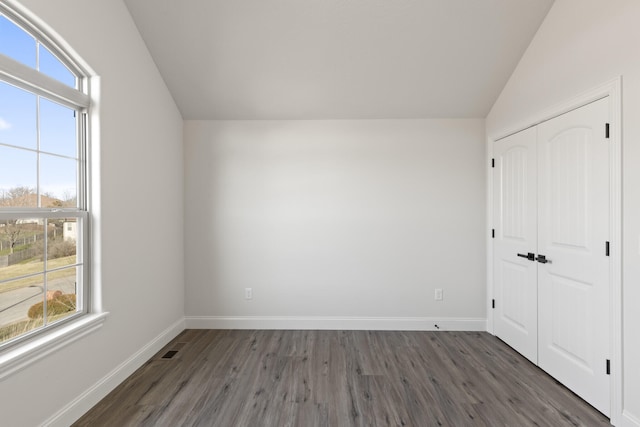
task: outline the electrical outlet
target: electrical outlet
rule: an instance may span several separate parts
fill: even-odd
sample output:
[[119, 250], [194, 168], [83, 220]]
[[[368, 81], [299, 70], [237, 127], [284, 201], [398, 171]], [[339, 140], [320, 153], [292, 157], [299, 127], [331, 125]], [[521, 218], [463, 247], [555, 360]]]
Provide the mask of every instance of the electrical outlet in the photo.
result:
[[434, 299], [438, 301], [444, 300], [443, 299], [443, 290], [439, 288], [435, 289]]
[[247, 300], [251, 300], [252, 298], [252, 288], [245, 288], [245, 299]]

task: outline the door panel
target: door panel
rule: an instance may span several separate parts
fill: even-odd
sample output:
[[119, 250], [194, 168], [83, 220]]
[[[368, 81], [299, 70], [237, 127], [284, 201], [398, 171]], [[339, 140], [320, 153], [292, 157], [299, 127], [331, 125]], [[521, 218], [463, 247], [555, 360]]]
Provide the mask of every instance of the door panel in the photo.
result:
[[496, 227], [494, 243], [494, 269], [496, 304], [494, 315], [494, 326], [496, 335], [530, 360], [537, 364], [537, 263], [517, 255], [520, 254], [536, 253], [537, 236], [536, 223], [536, 131], [533, 127], [499, 141], [494, 144], [495, 165], [494, 182], [494, 223]]
[[549, 263], [538, 263], [539, 349], [539, 366], [605, 414], [609, 415], [609, 379], [605, 370], [609, 349], [609, 260], [604, 250], [609, 233], [609, 143], [605, 136], [604, 128], [608, 115], [608, 99], [603, 99], [538, 125], [538, 252], [548, 259]]
[[500, 266], [502, 270], [500, 276], [503, 279], [499, 313], [501, 314], [501, 320], [507, 323], [508, 327], [515, 328], [518, 332], [532, 337], [534, 333], [528, 334], [531, 324], [527, 318], [527, 307], [529, 303], [526, 299], [528, 294], [529, 274], [531, 267], [527, 265], [524, 266], [504, 259]]
[[560, 134], [552, 138], [548, 146], [548, 160], [552, 163], [548, 169], [550, 197], [549, 204], [550, 214], [549, 219], [551, 227], [550, 244], [557, 246], [565, 246], [576, 249], [586, 249], [588, 232], [587, 225], [589, 212], [587, 206], [589, 187], [589, 178], [588, 173], [591, 169], [589, 165], [591, 156], [589, 142], [591, 130], [582, 128], [572, 128], [564, 131]]

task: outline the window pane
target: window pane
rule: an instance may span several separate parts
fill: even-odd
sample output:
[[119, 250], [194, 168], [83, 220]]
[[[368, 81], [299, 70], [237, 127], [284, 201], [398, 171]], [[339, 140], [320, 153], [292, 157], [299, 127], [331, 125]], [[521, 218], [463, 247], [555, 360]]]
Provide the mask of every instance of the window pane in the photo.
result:
[[[43, 306], [44, 296], [44, 275], [39, 275], [32, 278], [0, 283], [0, 343], [4, 342], [13, 338], [19, 336], [43, 325], [43, 315], [37, 316], [38, 308]], [[2, 275], [4, 268], [0, 268], [0, 275]], [[29, 313], [33, 316], [31, 319]]]
[[35, 149], [37, 148], [37, 121], [36, 117], [37, 105], [37, 97], [33, 94], [0, 81], [0, 143], [13, 145]]
[[76, 206], [77, 182], [76, 178], [77, 172], [77, 160], [68, 159], [50, 155], [40, 154], [40, 190], [42, 197], [41, 207], [52, 207], [67, 206], [72, 207]]
[[77, 312], [80, 305], [76, 303], [77, 291], [77, 279], [80, 268], [75, 267], [47, 273], [47, 296], [48, 300], [47, 307], [47, 322], [49, 323], [61, 320]]
[[64, 218], [60, 219], [49, 219], [47, 228], [48, 230], [48, 247], [47, 256], [48, 262], [47, 266], [49, 270], [75, 264], [77, 263], [77, 250], [78, 230], [79, 224], [77, 218]]
[[42, 305], [44, 288], [43, 274], [44, 268], [43, 256], [44, 250], [44, 222], [43, 218], [23, 219], [17, 219], [0, 220], [0, 341], [4, 341], [43, 325], [42, 316], [29, 317], [29, 310], [35, 303]]
[[77, 157], [77, 133], [75, 112], [76, 111], [40, 97], [40, 150], [43, 151], [73, 157]]
[[36, 63], [36, 43], [35, 39], [4, 16], [0, 14], [0, 53], [10, 57], [18, 61], [35, 69]]
[[37, 180], [37, 153], [14, 148], [0, 146], [0, 207], [37, 207], [37, 202], [36, 191], [35, 191]]
[[76, 88], [76, 78], [65, 65], [52, 54], [48, 49], [41, 45], [39, 45], [39, 69], [42, 73], [62, 82], [67, 85]]
[[0, 281], [36, 273], [44, 270], [43, 258], [44, 230], [44, 219], [40, 218], [33, 218], [29, 219], [21, 218], [17, 219], [4, 219], [0, 220]]

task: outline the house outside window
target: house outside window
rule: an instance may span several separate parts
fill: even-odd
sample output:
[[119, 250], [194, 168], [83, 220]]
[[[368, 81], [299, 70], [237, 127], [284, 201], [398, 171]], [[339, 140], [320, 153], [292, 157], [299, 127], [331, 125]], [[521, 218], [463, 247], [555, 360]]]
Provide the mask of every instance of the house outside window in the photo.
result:
[[89, 77], [74, 59], [35, 26], [0, 3], [0, 351], [36, 337], [89, 312], [89, 280], [88, 143]]

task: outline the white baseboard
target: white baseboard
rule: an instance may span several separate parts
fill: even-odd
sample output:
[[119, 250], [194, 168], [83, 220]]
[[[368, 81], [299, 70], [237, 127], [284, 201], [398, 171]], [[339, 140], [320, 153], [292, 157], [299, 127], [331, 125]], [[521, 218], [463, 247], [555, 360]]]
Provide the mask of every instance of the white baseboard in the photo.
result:
[[96, 404], [159, 351], [181, 332], [185, 329], [185, 323], [184, 319], [180, 319], [139, 350], [91, 387], [85, 391], [43, 423], [42, 426], [51, 427], [62, 426], [69, 426]]
[[486, 318], [429, 318], [397, 317], [283, 317], [267, 316], [263, 317], [245, 316], [227, 317], [221, 316], [187, 316], [185, 320], [187, 329], [271, 329], [294, 330], [392, 330], [415, 331], [486, 331]]
[[640, 417], [638, 417], [625, 410], [622, 415], [620, 427], [640, 427]]

